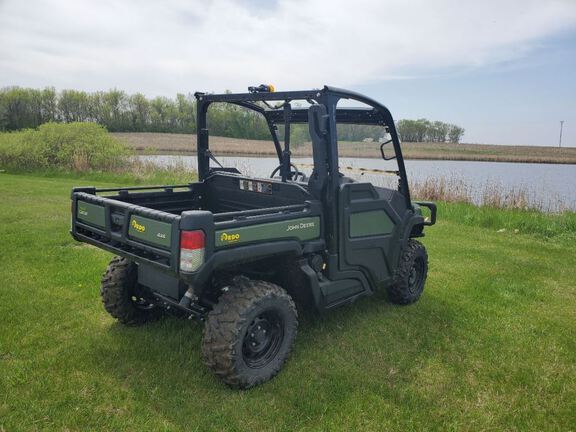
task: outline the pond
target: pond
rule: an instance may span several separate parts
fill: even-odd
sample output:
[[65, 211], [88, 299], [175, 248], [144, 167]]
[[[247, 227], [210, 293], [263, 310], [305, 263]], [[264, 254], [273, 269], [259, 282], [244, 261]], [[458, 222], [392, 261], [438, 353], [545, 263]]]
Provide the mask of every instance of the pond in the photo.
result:
[[[531, 205], [546, 211], [556, 211], [564, 209], [576, 210], [576, 165], [462, 161], [426, 160], [407, 160], [405, 164], [410, 182], [416, 187], [428, 181], [434, 183], [443, 182], [445, 187], [465, 191], [474, 202], [481, 203], [487, 194], [499, 193], [502, 197], [522, 195]], [[371, 158], [340, 158], [341, 171], [347, 176], [360, 180], [369, 181], [377, 185], [388, 184], [390, 177], [379, 173], [361, 172], [359, 168], [383, 170], [394, 169], [393, 163]], [[277, 158], [269, 157], [222, 156], [217, 159], [225, 166], [238, 168], [242, 173], [260, 177], [268, 177], [278, 163]], [[138, 157], [143, 160], [150, 161], [163, 166], [169, 166], [179, 163], [191, 168], [196, 168], [197, 156], [147, 155]], [[292, 160], [303, 172], [310, 174], [312, 166], [312, 158], [293, 158]]]

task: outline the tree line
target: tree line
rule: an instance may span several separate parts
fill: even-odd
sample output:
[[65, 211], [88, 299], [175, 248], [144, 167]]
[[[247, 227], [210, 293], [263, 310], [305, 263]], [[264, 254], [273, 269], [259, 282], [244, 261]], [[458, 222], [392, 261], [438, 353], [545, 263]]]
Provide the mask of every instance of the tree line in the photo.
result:
[[[196, 102], [193, 94], [177, 94], [174, 99], [165, 97], [148, 98], [140, 93], [131, 94], [115, 89], [104, 92], [88, 92], [73, 90], [63, 90], [58, 92], [53, 88], [38, 89], [14, 87], [0, 88], [0, 131], [12, 131], [36, 127], [49, 122], [94, 122], [104, 126], [111, 132], [149, 132], [194, 133], [196, 129]], [[262, 116], [257, 113], [232, 104], [214, 104], [209, 111], [208, 122], [211, 134], [221, 136], [249, 139], [269, 139], [269, 128]], [[400, 120], [397, 124], [399, 135], [403, 141], [459, 142], [464, 132], [463, 128], [441, 122], [431, 122], [424, 119], [418, 120]], [[367, 138], [377, 140], [383, 137], [382, 127], [359, 125], [339, 125], [338, 133], [341, 139], [347, 141], [361, 141]], [[292, 130], [296, 142], [308, 141], [307, 128], [295, 125]]]
[[426, 119], [410, 120], [403, 119], [397, 122], [397, 130], [402, 141], [411, 142], [444, 142], [459, 143], [465, 132], [464, 128], [451, 124], [446, 123], [439, 121], [430, 121]]
[[175, 99], [160, 97], [150, 99], [139, 93], [129, 95], [119, 90], [89, 93], [84, 91], [66, 90], [57, 93], [54, 88], [36, 89], [12, 87], [0, 90], [0, 130], [10, 131], [37, 127], [46, 122], [95, 122], [104, 126], [111, 132], [179, 132], [187, 133], [195, 131], [195, 104], [193, 96], [178, 94]]

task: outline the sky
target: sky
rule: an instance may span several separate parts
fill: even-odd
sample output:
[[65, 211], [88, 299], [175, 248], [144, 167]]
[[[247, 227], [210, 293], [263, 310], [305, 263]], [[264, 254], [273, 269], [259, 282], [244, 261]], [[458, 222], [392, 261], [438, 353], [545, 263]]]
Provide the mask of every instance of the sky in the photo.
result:
[[359, 91], [385, 104], [396, 118], [425, 118], [458, 124], [466, 129], [465, 142], [501, 144], [558, 146], [560, 120], [564, 120], [563, 146], [576, 147], [576, 0], [484, 0], [480, 1], [432, 0], [169, 0], [160, 2], [149, 0], [26, 0], [0, 0], [0, 87], [15, 86], [96, 91], [114, 88], [153, 96], [202, 91], [244, 91], [249, 84], [272, 83], [280, 90], [319, 88], [325, 84]]

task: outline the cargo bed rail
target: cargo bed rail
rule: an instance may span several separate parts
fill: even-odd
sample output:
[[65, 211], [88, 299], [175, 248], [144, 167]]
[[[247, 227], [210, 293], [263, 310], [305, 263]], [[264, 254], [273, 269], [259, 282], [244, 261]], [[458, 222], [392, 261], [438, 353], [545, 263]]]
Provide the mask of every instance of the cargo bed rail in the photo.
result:
[[107, 188], [103, 188], [99, 189], [95, 188], [79, 188], [75, 190], [90, 190], [95, 193], [99, 193], [118, 192], [118, 193], [134, 191], [158, 190], [170, 191], [174, 189], [190, 188], [192, 184], [184, 184], [182, 185], [171, 185], [149, 186], [139, 186], [129, 187]]
[[309, 202], [305, 202], [307, 203], [284, 206], [256, 209], [235, 211], [231, 212], [217, 213], [214, 214], [214, 220], [217, 221], [221, 219], [243, 220], [252, 217], [279, 213], [284, 214], [293, 212], [306, 210], [310, 206]]

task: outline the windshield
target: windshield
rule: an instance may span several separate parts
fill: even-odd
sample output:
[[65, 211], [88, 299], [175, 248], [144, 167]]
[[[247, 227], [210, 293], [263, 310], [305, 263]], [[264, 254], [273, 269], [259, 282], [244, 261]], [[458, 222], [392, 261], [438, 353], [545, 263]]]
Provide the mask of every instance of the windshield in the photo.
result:
[[[210, 168], [221, 168], [234, 169], [245, 175], [257, 177], [269, 177], [280, 164], [286, 147], [285, 138], [285, 126], [283, 122], [283, 103], [265, 104], [261, 102], [255, 105], [263, 110], [277, 108], [278, 115], [275, 122], [269, 124], [262, 113], [246, 107], [230, 103], [212, 103], [207, 114], [207, 125], [210, 132], [209, 144], [210, 154]], [[303, 165], [301, 170], [311, 174], [312, 147], [307, 123], [290, 123], [290, 138], [289, 142], [291, 158], [307, 159], [298, 161]], [[306, 110], [309, 105], [307, 101], [293, 101], [289, 104], [291, 109]], [[279, 175], [278, 171], [274, 174]]]
[[[235, 170], [244, 175], [265, 178], [272, 176], [281, 177], [280, 170], [273, 171], [278, 168], [285, 151], [285, 126], [283, 122], [282, 107], [277, 110], [274, 123], [268, 123], [262, 113], [245, 107], [229, 103], [213, 103], [208, 111], [207, 122], [210, 133], [210, 167]], [[339, 162], [339, 172], [348, 179], [361, 182], [370, 182], [378, 186], [396, 188], [398, 168], [390, 135], [387, 127], [380, 125], [371, 125], [356, 123], [337, 123], [337, 131]], [[314, 168], [312, 154], [313, 150], [308, 124], [291, 122], [290, 127], [290, 161], [296, 167], [291, 170], [310, 176]], [[310, 103], [293, 101], [291, 107], [297, 120], [307, 119], [306, 111]], [[263, 109], [270, 108], [259, 102], [258, 106]], [[386, 160], [382, 159], [382, 150]]]

